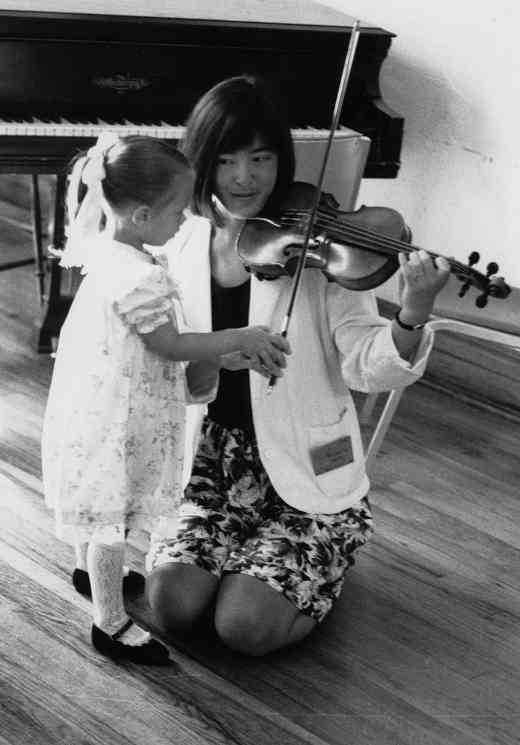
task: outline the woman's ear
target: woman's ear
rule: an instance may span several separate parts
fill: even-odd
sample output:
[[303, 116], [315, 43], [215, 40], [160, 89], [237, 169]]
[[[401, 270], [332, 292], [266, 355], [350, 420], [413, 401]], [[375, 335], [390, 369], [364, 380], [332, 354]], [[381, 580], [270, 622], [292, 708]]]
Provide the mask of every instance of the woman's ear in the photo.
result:
[[149, 221], [151, 217], [151, 212], [150, 208], [146, 205], [140, 205], [134, 209], [131, 215], [131, 219], [132, 223], [138, 227], [145, 227]]

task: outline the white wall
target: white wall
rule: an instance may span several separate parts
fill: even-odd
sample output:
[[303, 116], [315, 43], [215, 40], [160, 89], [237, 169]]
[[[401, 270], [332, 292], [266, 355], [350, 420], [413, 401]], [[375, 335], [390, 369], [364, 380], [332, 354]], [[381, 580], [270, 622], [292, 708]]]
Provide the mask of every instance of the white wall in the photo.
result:
[[[380, 78], [383, 100], [406, 118], [401, 170], [396, 180], [363, 180], [358, 203], [388, 205], [400, 210], [413, 230], [415, 244], [465, 261], [472, 250], [480, 251], [482, 258], [478, 270], [491, 260], [499, 262], [501, 272], [511, 284], [520, 287], [520, 138], [520, 46], [517, 40], [520, 23], [520, 5], [510, 0], [495, 0], [491, 3], [483, 0], [438, 0], [434, 3], [419, 3], [415, 0], [324, 0], [323, 4], [396, 33]], [[501, 307], [505, 315], [511, 315], [510, 302], [506, 301]], [[501, 306], [496, 300], [489, 305]]]

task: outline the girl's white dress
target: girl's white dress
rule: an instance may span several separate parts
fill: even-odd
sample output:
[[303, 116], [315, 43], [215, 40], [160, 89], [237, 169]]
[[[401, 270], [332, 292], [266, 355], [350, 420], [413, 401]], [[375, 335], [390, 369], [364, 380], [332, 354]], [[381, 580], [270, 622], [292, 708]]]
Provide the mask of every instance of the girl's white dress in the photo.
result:
[[185, 377], [183, 364], [166, 360], [147, 348], [141, 335], [171, 320], [178, 328], [183, 319], [177, 287], [168, 272], [148, 254], [113, 240], [99, 239], [86, 273], [61, 331], [44, 422], [42, 444], [43, 478], [46, 503], [55, 510], [58, 537], [71, 543], [89, 540], [97, 527], [106, 527], [113, 540], [121, 539], [127, 529], [167, 534], [170, 519], [174, 518], [182, 495], [181, 483], [185, 432]]

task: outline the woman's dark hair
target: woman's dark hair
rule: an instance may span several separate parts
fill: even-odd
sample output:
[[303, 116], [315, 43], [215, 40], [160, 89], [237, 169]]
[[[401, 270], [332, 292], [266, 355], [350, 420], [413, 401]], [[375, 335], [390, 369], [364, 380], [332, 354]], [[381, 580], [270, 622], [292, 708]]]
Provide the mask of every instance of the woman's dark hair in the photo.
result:
[[289, 126], [281, 103], [268, 83], [262, 78], [247, 75], [243, 75], [222, 81], [204, 94], [195, 106], [187, 122], [182, 149], [195, 172], [193, 211], [218, 223], [219, 219], [212, 200], [215, 174], [219, 156], [249, 146], [257, 136], [278, 156], [278, 172], [275, 186], [262, 212], [267, 215], [281, 202], [293, 180], [295, 164], [294, 149]]
[[118, 210], [134, 204], [145, 204], [149, 206], [157, 206], [168, 199], [171, 194], [174, 179], [188, 170], [190, 166], [184, 155], [166, 140], [145, 136], [128, 136], [121, 137], [104, 149], [100, 148], [81, 153], [70, 164], [69, 192], [67, 199], [69, 219], [73, 219], [89, 187], [81, 179], [92, 158], [101, 158], [105, 176], [101, 183], [104, 196], [109, 205]]

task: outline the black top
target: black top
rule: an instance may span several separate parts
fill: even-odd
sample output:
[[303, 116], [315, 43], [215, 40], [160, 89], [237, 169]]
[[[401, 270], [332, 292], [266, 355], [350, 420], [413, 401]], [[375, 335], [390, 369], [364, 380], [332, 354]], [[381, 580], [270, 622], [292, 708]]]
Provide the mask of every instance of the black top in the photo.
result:
[[[254, 433], [249, 383], [249, 370], [230, 371], [223, 369], [220, 372], [220, 381], [216, 399], [208, 405], [208, 415], [214, 421], [228, 428], [238, 427], [252, 436]], [[249, 317], [250, 287], [250, 279], [242, 284], [235, 287], [222, 287], [212, 277], [211, 286], [213, 331], [247, 326]]]

